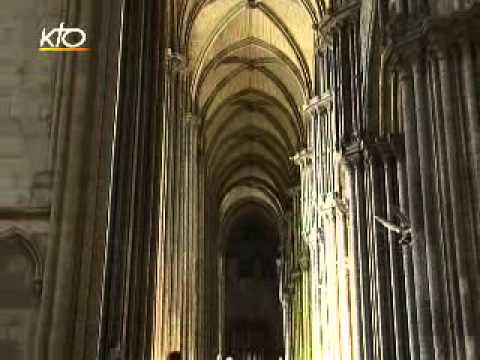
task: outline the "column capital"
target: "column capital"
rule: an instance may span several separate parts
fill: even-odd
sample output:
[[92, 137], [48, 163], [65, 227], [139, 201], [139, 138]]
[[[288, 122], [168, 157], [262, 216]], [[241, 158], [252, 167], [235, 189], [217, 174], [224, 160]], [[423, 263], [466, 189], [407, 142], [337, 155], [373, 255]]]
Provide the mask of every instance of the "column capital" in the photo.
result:
[[313, 155], [311, 150], [307, 149], [303, 149], [290, 158], [296, 165], [300, 167], [300, 171], [307, 167], [311, 165], [313, 159]]
[[451, 48], [452, 45], [450, 41], [444, 40], [444, 42], [440, 41], [441, 40], [437, 40], [430, 44], [429, 45], [429, 49], [433, 58], [439, 60], [446, 60], [448, 57], [448, 52]]
[[310, 268], [310, 256], [308, 252], [309, 251], [303, 251], [301, 254], [299, 260], [298, 258], [299, 267], [302, 272], [305, 272], [309, 270]]
[[290, 274], [292, 275], [289, 279], [289, 280], [286, 285], [285, 289], [284, 294], [288, 296], [292, 296], [294, 294], [295, 288], [295, 284], [293, 280], [293, 272]]
[[381, 166], [384, 161], [387, 157], [394, 157], [390, 147], [388, 143], [381, 140], [382, 139], [378, 139], [375, 143], [370, 144], [365, 148], [364, 153], [364, 157], [366, 164], [377, 166]]
[[335, 220], [337, 213], [343, 214], [344, 215], [348, 214], [348, 205], [343, 198], [342, 199], [338, 193], [330, 193], [321, 205], [319, 214], [326, 220], [331, 221]]
[[397, 160], [403, 160], [405, 157], [405, 140], [403, 135], [398, 135], [394, 136], [390, 136], [389, 138], [389, 142], [391, 147], [391, 149], [394, 155]]
[[385, 65], [385, 69], [391, 72], [395, 70], [398, 71], [399, 81], [401, 82], [410, 80], [412, 76], [412, 68], [414, 64], [425, 57], [425, 47], [418, 37], [404, 44], [392, 48], [387, 58]]
[[[333, 35], [333, 31], [329, 31], [329, 29], [325, 29], [317, 24], [312, 26], [318, 39], [315, 45], [314, 49], [317, 56], [322, 56], [328, 49], [332, 49], [334, 45]], [[330, 29], [333, 30], [335, 29]]]
[[302, 272], [300, 266], [296, 266], [294, 270], [291, 273], [291, 279], [293, 283], [294, 283], [299, 280], [301, 280], [302, 274]]
[[371, 148], [370, 152], [373, 154], [371, 155], [376, 157], [384, 162], [388, 162], [394, 159], [395, 158], [395, 154], [392, 143], [390, 138], [385, 138], [387, 139], [379, 139], [376, 143], [372, 144], [369, 148]]
[[[428, 44], [428, 49], [434, 54], [442, 58], [446, 57], [449, 50], [454, 46], [468, 39], [477, 39], [479, 29], [478, 24], [478, 20], [469, 19], [465, 17], [462, 19], [457, 18], [455, 24], [432, 22], [428, 30], [426, 43]], [[470, 22], [473, 20], [475, 24], [473, 27]], [[479, 15], [473, 17], [475, 18]]]
[[291, 187], [287, 190], [287, 194], [289, 198], [293, 198], [301, 193], [301, 189], [300, 185], [296, 185]]
[[352, 169], [354, 169], [362, 165], [363, 164], [364, 156], [363, 151], [360, 149], [355, 149], [357, 150], [347, 152], [343, 155], [343, 159], [342, 159], [346, 166]]
[[195, 114], [190, 112], [189, 112], [185, 114], [185, 120], [184, 124], [186, 127], [190, 127], [196, 129], [198, 129], [201, 125], [201, 118]]
[[290, 211], [286, 211], [278, 217], [278, 221], [277, 222], [280, 229], [291, 221], [292, 217], [292, 212]]
[[308, 103], [303, 106], [303, 112], [312, 115], [316, 112], [329, 111], [331, 108], [333, 104], [333, 98], [331, 94], [330, 93], [326, 93], [321, 96], [315, 96], [308, 101]]
[[335, 206], [331, 206], [333, 207], [326, 207], [321, 210], [320, 215], [326, 222], [334, 222], [336, 218], [336, 211], [337, 207]]
[[44, 287], [44, 279], [42, 278], [35, 278], [32, 283], [33, 290], [35, 298], [35, 300], [39, 303], [40, 303], [42, 299], [42, 295]]
[[350, 136], [342, 145], [343, 154], [343, 159], [347, 164], [356, 165], [363, 162], [365, 149], [367, 149], [369, 145], [375, 142], [375, 135], [371, 133], [364, 133], [360, 134], [356, 133]]
[[413, 42], [407, 45], [402, 49], [401, 58], [403, 60], [408, 64], [412, 66], [418, 63], [423, 60], [426, 56], [425, 46], [424, 46], [422, 42], [416, 41]]
[[[282, 241], [287, 241], [289, 236], [288, 229], [288, 225], [291, 221], [291, 216], [292, 216], [290, 212], [286, 212], [281, 216], [279, 217], [278, 222], [277, 224], [280, 237]], [[280, 245], [283, 246], [283, 243]]]
[[260, 5], [261, 1], [262, 0], [247, 0], [246, 3], [249, 9], [256, 9], [259, 3]]
[[205, 142], [202, 136], [199, 140], [198, 145], [198, 155], [202, 157], [205, 157], [206, 154], [205, 153], [206, 147]]
[[323, 229], [319, 227], [320, 228], [314, 229], [313, 229], [307, 234], [306, 235], [306, 243], [310, 245], [311, 245], [318, 242], [319, 243], [323, 243], [325, 239], [325, 235]]
[[337, 264], [342, 268], [345, 270], [347, 276], [352, 270], [352, 262], [351, 257], [347, 256], [344, 257], [344, 258], [337, 261]]
[[[275, 261], [277, 273], [279, 276], [280, 279], [282, 276], [282, 270], [284, 262], [283, 258], [281, 256], [277, 256], [279, 257], [276, 257]], [[280, 252], [281, 254], [281, 251]]]
[[187, 64], [186, 57], [182, 54], [178, 52], [176, 52], [171, 48], [167, 48], [166, 51], [166, 56], [167, 66], [166, 68], [173, 73], [183, 72], [187, 70]]

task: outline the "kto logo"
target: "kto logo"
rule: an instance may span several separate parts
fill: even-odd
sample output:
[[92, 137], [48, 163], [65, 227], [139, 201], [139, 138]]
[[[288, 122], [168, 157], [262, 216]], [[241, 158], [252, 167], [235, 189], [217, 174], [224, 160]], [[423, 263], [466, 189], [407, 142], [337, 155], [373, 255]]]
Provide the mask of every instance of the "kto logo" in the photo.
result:
[[44, 52], [89, 52], [91, 49], [84, 46], [87, 40], [87, 36], [85, 31], [79, 28], [68, 28], [64, 27], [64, 23], [60, 23], [59, 28], [54, 28], [48, 32], [43, 27], [40, 43], [39, 51]]

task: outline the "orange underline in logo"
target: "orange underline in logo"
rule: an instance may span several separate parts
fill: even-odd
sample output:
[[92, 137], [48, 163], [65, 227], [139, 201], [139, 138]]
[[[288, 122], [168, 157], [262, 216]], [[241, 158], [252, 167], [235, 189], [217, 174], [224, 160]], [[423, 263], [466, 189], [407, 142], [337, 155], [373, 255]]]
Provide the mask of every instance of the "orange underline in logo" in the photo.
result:
[[91, 48], [82, 48], [78, 47], [80, 48], [39, 48], [39, 51], [42, 52], [87, 52], [91, 51]]

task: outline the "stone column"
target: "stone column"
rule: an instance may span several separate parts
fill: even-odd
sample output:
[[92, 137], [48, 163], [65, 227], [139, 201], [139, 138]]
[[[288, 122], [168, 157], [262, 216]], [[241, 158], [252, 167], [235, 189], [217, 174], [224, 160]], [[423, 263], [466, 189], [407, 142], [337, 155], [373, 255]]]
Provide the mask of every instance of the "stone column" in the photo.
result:
[[312, 347], [311, 338], [311, 330], [312, 326], [311, 321], [311, 287], [310, 264], [310, 257], [308, 247], [303, 241], [302, 246], [301, 256], [299, 261], [299, 265], [301, 273], [302, 302], [302, 312], [303, 334], [303, 354], [302, 359], [308, 360], [312, 358], [311, 351]]
[[[412, 251], [410, 245], [406, 244], [402, 246], [402, 254], [404, 279], [403, 283], [405, 290], [405, 302], [407, 315], [409, 351], [411, 360], [420, 360], [418, 334], [416, 307], [414, 275], [413, 270]], [[393, 146], [396, 161], [397, 171], [397, 178], [399, 197], [399, 210], [409, 218], [408, 199], [408, 190], [404, 144], [396, 142]]]
[[171, 102], [173, 136], [172, 145], [172, 158], [174, 162], [172, 174], [172, 205], [167, 209], [173, 209], [171, 213], [172, 221], [172, 228], [170, 241], [173, 254], [172, 273], [172, 286], [170, 294], [170, 307], [173, 319], [173, 328], [171, 334], [170, 351], [180, 351], [186, 359], [189, 354], [188, 339], [189, 335], [187, 325], [190, 320], [189, 304], [190, 294], [190, 274], [186, 275], [190, 258], [190, 247], [188, 243], [191, 235], [189, 204], [190, 177], [189, 146], [189, 138], [188, 129], [184, 125], [185, 121], [183, 110], [182, 88], [187, 85], [182, 70], [186, 67], [185, 57], [181, 54], [169, 49], [168, 55], [173, 79]]
[[[465, 87], [465, 93], [468, 117], [467, 124], [470, 137], [470, 144], [471, 162], [474, 168], [473, 175], [477, 181], [474, 185], [474, 190], [476, 193], [476, 210], [474, 219], [476, 236], [480, 236], [480, 185], [478, 180], [480, 179], [480, 129], [479, 100], [477, 96], [477, 92], [475, 78], [475, 67], [473, 53], [473, 46], [472, 41], [465, 39], [461, 41], [462, 57], [463, 61], [462, 65]], [[478, 300], [478, 283], [477, 284], [477, 299], [473, 304], [476, 319], [480, 319], [480, 300]], [[478, 267], [480, 253], [478, 252], [480, 246], [477, 239], [477, 257], [476, 262]], [[480, 53], [480, 47], [476, 45], [477, 60]], [[477, 338], [472, 340], [478, 343], [480, 334]], [[479, 325], [477, 324], [476, 332], [479, 333]], [[480, 69], [480, 62], [476, 67]], [[478, 280], [478, 274], [475, 278]]]
[[355, 303], [351, 302], [356, 300], [352, 296], [352, 288], [350, 280], [353, 271], [351, 265], [351, 255], [349, 252], [348, 215], [348, 209], [347, 205], [343, 199], [337, 198], [334, 211], [336, 220], [335, 222], [336, 230], [337, 256], [338, 280], [339, 320], [339, 344], [340, 348], [339, 350], [341, 359], [352, 359], [353, 348], [352, 347], [352, 330], [353, 328], [352, 317], [355, 313]]
[[280, 220], [278, 225], [281, 242], [281, 258], [279, 261], [279, 267], [278, 271], [279, 277], [279, 296], [283, 312], [283, 326], [284, 346], [285, 350], [284, 359], [289, 360], [293, 359], [292, 321], [292, 294], [290, 290], [290, 269], [292, 265], [292, 248], [291, 244], [292, 240], [291, 225], [293, 217], [292, 213], [284, 213], [284, 217]]
[[[475, 68], [473, 53], [472, 49], [473, 45], [472, 42], [467, 39], [463, 39], [461, 42], [463, 79], [465, 88], [465, 98], [467, 109], [467, 119], [468, 129], [470, 136], [470, 147], [471, 161], [473, 165], [475, 179], [480, 179], [480, 128], [479, 105], [477, 96]], [[476, 184], [474, 187], [476, 192], [476, 228], [477, 234], [480, 234], [480, 185]]]
[[221, 253], [218, 263], [218, 289], [219, 287], [218, 296], [218, 355], [218, 359], [222, 359], [225, 355], [225, 318], [226, 314], [225, 303], [225, 281], [226, 283], [225, 255]]
[[[394, 341], [394, 348], [396, 359], [405, 359], [405, 351], [409, 345], [404, 342], [406, 341], [404, 325], [405, 324], [403, 295], [404, 285], [402, 277], [404, 273], [402, 266], [402, 253], [401, 246], [398, 242], [398, 237], [392, 231], [388, 231], [387, 236], [390, 265], [390, 280], [392, 292], [393, 319]], [[381, 153], [385, 176], [384, 176], [386, 200], [386, 219], [394, 219], [394, 213], [393, 208], [396, 202], [396, 197], [394, 183], [396, 178], [395, 169], [395, 163], [394, 154], [388, 149]]]
[[293, 308], [294, 330], [294, 359], [301, 359], [302, 357], [303, 349], [302, 345], [303, 341], [303, 334], [302, 311], [302, 298], [301, 279], [301, 275], [298, 266], [298, 251], [295, 251], [295, 265], [291, 273], [291, 286], [290, 288], [293, 293]]
[[413, 87], [412, 77], [408, 69], [403, 69], [400, 75], [400, 86], [402, 95], [404, 116], [406, 157], [409, 200], [409, 207], [410, 219], [412, 230], [412, 254], [414, 266], [415, 294], [419, 338], [420, 360], [434, 359], [429, 292], [427, 271], [422, 198], [418, 195], [422, 193], [420, 165], [418, 155], [418, 146], [417, 133], [415, 125], [415, 113]]
[[[312, 336], [312, 358], [317, 359], [326, 355], [328, 348], [328, 321], [327, 312], [328, 306], [326, 301], [322, 301], [322, 297], [327, 292], [325, 270], [325, 240], [324, 233], [319, 215], [321, 200], [320, 194], [327, 188], [328, 176], [328, 170], [323, 161], [326, 153], [328, 143], [326, 121], [321, 115], [325, 104], [317, 95], [309, 101], [309, 105], [305, 109], [306, 113], [307, 150], [301, 153], [303, 157], [300, 163], [301, 174], [304, 181], [302, 187], [302, 218], [304, 218], [302, 229], [303, 240], [308, 246], [310, 257], [310, 276]], [[329, 74], [324, 66], [321, 70], [320, 79], [323, 83], [322, 88], [317, 90], [323, 95], [326, 88], [326, 78]], [[327, 51], [323, 48], [323, 54], [318, 54], [318, 59], [325, 65], [325, 55]]]
[[[142, 105], [155, 102], [161, 97], [163, 37], [151, 29], [163, 29], [163, 15], [156, 12], [152, 1], [120, 2], [72, 1], [62, 14], [64, 22], [81, 24], [88, 34], [95, 56], [62, 56], [61, 79], [60, 87], [65, 95], [59, 98], [55, 113], [58, 143], [53, 147], [54, 193], [52, 204], [51, 232], [40, 318], [41, 322], [36, 352], [31, 356], [37, 359], [83, 359], [106, 358], [116, 353], [136, 358], [150, 351], [153, 317], [156, 249], [159, 212], [158, 205], [159, 152], [162, 139], [162, 130], [156, 109]], [[129, 53], [121, 51], [122, 39], [129, 44]], [[148, 84], [143, 81], [144, 76], [153, 78]], [[139, 208], [150, 210], [147, 214]]]
[[439, 196], [441, 199], [441, 223], [442, 227], [441, 231], [444, 241], [445, 264], [448, 281], [449, 308], [452, 322], [454, 325], [450, 329], [453, 333], [455, 349], [455, 356], [465, 359], [465, 349], [463, 329], [462, 327], [459, 282], [455, 253], [454, 234], [452, 216], [452, 208], [450, 198], [450, 189], [448, 169], [448, 163], [444, 130], [444, 122], [441, 95], [441, 87], [440, 80], [438, 76], [438, 62], [432, 59], [429, 65], [431, 67], [429, 79], [431, 83], [429, 87], [433, 95], [431, 103], [434, 110], [433, 123], [433, 127], [435, 134], [435, 143], [438, 174]]
[[311, 308], [311, 322], [312, 326], [311, 330], [312, 358], [315, 359], [320, 356], [321, 338], [320, 333], [321, 323], [319, 295], [320, 285], [319, 260], [319, 249], [317, 233], [312, 226], [314, 223], [313, 218], [314, 216], [315, 198], [312, 198], [316, 184], [314, 177], [312, 166], [312, 155], [308, 150], [303, 150], [292, 158], [300, 168], [301, 180], [301, 185], [294, 197], [294, 203], [298, 207], [298, 211], [301, 221], [297, 230], [297, 237], [299, 242], [303, 242], [308, 246], [310, 257], [310, 269], [311, 293], [309, 301]]
[[181, 125], [183, 119], [179, 117], [177, 100], [178, 88], [180, 84], [178, 72], [184, 66], [181, 55], [173, 53], [171, 49], [166, 50], [166, 67], [163, 121], [163, 140], [161, 152], [162, 164], [162, 177], [160, 181], [160, 198], [163, 209], [169, 209], [168, 213], [162, 210], [159, 227], [159, 257], [157, 273], [157, 310], [155, 337], [156, 337], [155, 356], [160, 358], [165, 357], [172, 351], [181, 351], [182, 326], [181, 317], [185, 286], [181, 276], [185, 264], [183, 255], [184, 227], [182, 214], [184, 211], [183, 200], [180, 196], [184, 172], [182, 167], [185, 157], [185, 149], [184, 129]]
[[432, 325], [434, 346], [437, 359], [447, 359], [452, 350], [449, 343], [449, 328], [446, 319], [448, 314], [446, 300], [448, 296], [444, 287], [446, 283], [444, 263], [442, 256], [442, 243], [439, 228], [438, 217], [431, 215], [440, 211], [437, 205], [438, 201], [433, 190], [437, 187], [435, 181], [438, 176], [435, 172], [433, 146], [431, 128], [431, 120], [428, 116], [428, 103], [426, 90], [427, 80], [425, 75], [427, 70], [423, 53], [415, 51], [412, 62], [415, 104], [415, 108], [418, 142], [418, 151], [420, 162], [422, 196], [423, 198], [424, 228], [430, 296], [430, 302], [432, 318]]
[[199, 178], [198, 161], [199, 136], [198, 131], [200, 124], [200, 119], [193, 114], [189, 113], [186, 115], [185, 140], [186, 144], [185, 171], [185, 181], [186, 187], [184, 197], [186, 211], [184, 215], [187, 229], [186, 238], [184, 242], [185, 246], [183, 255], [186, 266], [184, 268], [185, 272], [184, 276], [187, 278], [186, 285], [188, 289], [186, 293], [185, 306], [184, 312], [188, 313], [188, 317], [182, 322], [185, 329], [186, 339], [183, 339], [186, 348], [184, 356], [190, 360], [194, 360], [198, 358], [199, 335], [203, 337], [203, 334], [198, 334], [199, 301], [199, 297], [201, 289], [198, 288], [198, 277], [201, 270], [199, 267], [199, 226], [198, 222], [199, 214], [199, 191], [198, 182]]
[[417, 5], [418, 0], [407, 0], [408, 8], [408, 13], [411, 14], [415, 14], [417, 9], [416, 3]]
[[457, 123], [459, 119], [456, 113], [453, 101], [453, 94], [452, 73], [446, 49], [440, 48], [437, 52], [439, 64], [439, 71], [442, 94], [442, 101], [444, 116], [446, 147], [447, 156], [454, 231], [454, 239], [457, 261], [457, 268], [460, 281], [460, 298], [467, 359], [477, 359], [479, 355], [477, 315], [478, 301], [475, 296], [478, 286], [478, 269], [472, 267], [474, 253], [471, 246], [472, 241], [472, 235], [468, 229], [466, 212], [463, 192], [465, 188], [463, 180], [459, 175], [466, 174], [463, 170], [465, 160], [459, 156], [459, 141]]
[[293, 356], [294, 352], [293, 351], [292, 326], [293, 322], [292, 311], [292, 295], [290, 291], [287, 286], [284, 292], [283, 297], [283, 301], [282, 305], [284, 306], [285, 326], [286, 326], [285, 331], [285, 359], [290, 360], [294, 358]]
[[348, 206], [349, 214], [349, 242], [348, 246], [349, 260], [348, 268], [350, 271], [352, 293], [350, 306], [352, 313], [352, 357], [356, 360], [364, 360], [363, 343], [363, 337], [362, 314], [363, 314], [361, 297], [362, 291], [362, 275], [360, 266], [357, 224], [358, 224], [357, 215], [357, 199], [355, 182], [356, 176], [356, 168], [362, 157], [358, 154], [350, 155], [346, 160], [350, 188], [349, 191], [349, 202]]
[[198, 278], [197, 289], [198, 303], [197, 310], [198, 308], [197, 334], [198, 358], [202, 360], [209, 358], [208, 350], [208, 341], [209, 333], [207, 315], [207, 287], [208, 285], [206, 281], [207, 269], [206, 258], [207, 260], [206, 231], [205, 229], [206, 225], [206, 208], [205, 204], [206, 190], [206, 164], [205, 153], [202, 138], [198, 133], [198, 172], [198, 226], [197, 230], [198, 238], [198, 264], [197, 268]]
[[355, 184], [356, 206], [356, 218], [357, 222], [356, 227], [356, 243], [360, 273], [360, 290], [361, 312], [362, 319], [361, 323], [362, 327], [361, 333], [363, 334], [362, 345], [363, 358], [366, 360], [373, 359], [373, 354], [372, 311], [372, 305], [370, 295], [370, 273], [368, 261], [369, 253], [367, 243], [366, 208], [366, 200], [364, 184], [364, 162], [362, 156], [355, 165]]
[[324, 253], [322, 260], [321, 268], [322, 290], [320, 300], [322, 311], [326, 316], [325, 340], [326, 344], [323, 355], [332, 360], [339, 359], [341, 355], [340, 342], [339, 296], [339, 278], [338, 280], [339, 272], [338, 268], [339, 260], [337, 251], [338, 241], [336, 230], [336, 199], [329, 195], [322, 203], [319, 213], [324, 233], [323, 245]]
[[[167, 285], [168, 283], [166, 274], [167, 268], [167, 235], [167, 213], [163, 210], [160, 214], [159, 223], [158, 246], [158, 253], [156, 279], [157, 292], [156, 295], [156, 326], [154, 330], [154, 335], [156, 340], [154, 346], [154, 356], [159, 357], [164, 356], [165, 342], [164, 333], [158, 324], [163, 324], [166, 319], [165, 311], [167, 298]], [[169, 140], [170, 133], [168, 123], [168, 118], [164, 112], [161, 123], [163, 130], [162, 138], [163, 138], [160, 157], [161, 165], [160, 187], [159, 194], [159, 204], [163, 209], [167, 206], [169, 177], [168, 170]], [[165, 80], [164, 85], [164, 94], [165, 108], [167, 105], [168, 87]]]
[[402, 15], [406, 15], [406, 0], [395, 0], [395, 9], [397, 14]]
[[175, 91], [176, 113], [176, 128], [177, 134], [175, 144], [177, 147], [174, 152], [175, 160], [177, 165], [176, 173], [177, 183], [174, 184], [175, 188], [175, 206], [179, 207], [178, 211], [174, 211], [175, 220], [174, 231], [174, 247], [176, 254], [176, 261], [180, 269], [173, 274], [178, 278], [179, 287], [174, 288], [172, 303], [179, 307], [177, 318], [178, 324], [175, 329], [177, 333], [175, 337], [176, 347], [180, 349], [182, 356], [189, 360], [191, 343], [190, 345], [191, 299], [191, 284], [192, 280], [189, 268], [191, 265], [191, 254], [192, 248], [190, 243], [192, 238], [191, 209], [191, 181], [192, 177], [191, 168], [191, 147], [188, 123], [184, 116], [188, 118], [188, 114], [184, 115], [181, 108], [185, 99], [181, 98], [183, 81], [181, 74]]
[[384, 168], [380, 154], [384, 151], [385, 144], [377, 140], [374, 144], [369, 144], [365, 152], [365, 170], [367, 183], [366, 187], [367, 193], [367, 233], [368, 249], [370, 261], [373, 312], [372, 313], [372, 328], [374, 332], [374, 358], [389, 359], [395, 356], [393, 320], [390, 306], [392, 298], [390, 278], [390, 268], [388, 246], [388, 240], [385, 235], [384, 228], [379, 225], [374, 216], [385, 217], [385, 200], [384, 202], [385, 191]]
[[288, 290], [291, 295], [292, 337], [292, 353], [293, 359], [300, 358], [303, 350], [302, 344], [303, 332], [302, 313], [301, 309], [302, 303], [302, 298], [301, 275], [299, 269], [299, 265], [300, 249], [302, 244], [301, 229], [302, 220], [301, 203], [301, 188], [298, 186], [290, 189], [288, 194], [291, 198], [292, 203], [291, 232], [292, 237], [290, 243], [290, 260], [288, 268]]

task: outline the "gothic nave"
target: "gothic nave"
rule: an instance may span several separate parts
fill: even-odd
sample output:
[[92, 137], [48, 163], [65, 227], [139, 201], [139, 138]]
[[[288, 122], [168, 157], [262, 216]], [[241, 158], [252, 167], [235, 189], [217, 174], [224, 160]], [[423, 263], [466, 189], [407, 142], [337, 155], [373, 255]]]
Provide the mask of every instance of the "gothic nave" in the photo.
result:
[[[0, 360], [165, 360], [175, 351], [185, 360], [480, 360], [480, 0], [18, 0], [0, 5], [0, 42], [4, 48], [0, 61]], [[60, 25], [85, 31], [88, 48], [76, 53], [43, 53], [37, 46], [43, 29]]]

